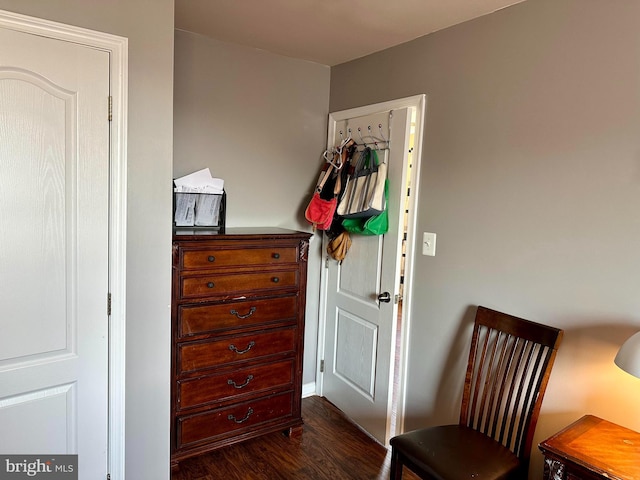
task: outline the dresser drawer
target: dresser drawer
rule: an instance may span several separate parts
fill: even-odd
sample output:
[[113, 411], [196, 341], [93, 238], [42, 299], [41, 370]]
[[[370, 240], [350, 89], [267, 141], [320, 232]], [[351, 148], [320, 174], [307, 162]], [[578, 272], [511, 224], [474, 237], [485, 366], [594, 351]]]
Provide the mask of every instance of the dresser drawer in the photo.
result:
[[297, 270], [277, 271], [249, 273], [227, 274], [214, 274], [199, 276], [186, 276], [180, 278], [180, 299], [211, 298], [233, 295], [237, 295], [247, 292], [255, 293], [271, 291], [289, 287], [298, 287], [298, 277]]
[[268, 332], [229, 337], [209, 341], [182, 343], [178, 345], [178, 374], [219, 366], [229, 363], [240, 362], [272, 355], [294, 353], [297, 328], [288, 328], [269, 331]]
[[293, 392], [288, 392], [280, 395], [259, 399], [190, 416], [179, 417], [177, 421], [178, 436], [177, 436], [178, 448], [199, 442], [212, 441], [225, 436], [232, 436], [238, 434], [240, 430], [250, 430], [270, 421], [291, 417], [293, 409]]
[[178, 337], [202, 334], [221, 332], [226, 330], [256, 325], [263, 325], [285, 320], [296, 322], [298, 303], [298, 295], [290, 295], [285, 297], [240, 301], [209, 305], [191, 305], [181, 306], [177, 308], [178, 322]]
[[182, 250], [180, 257], [180, 267], [187, 270], [196, 269], [208, 269], [218, 267], [260, 265], [274, 265], [288, 263], [297, 263], [298, 259], [298, 248], [289, 246], [287, 247], [279, 247], [276, 246], [268, 248], [219, 249]]
[[221, 402], [247, 395], [279, 389], [285, 389], [292, 386], [294, 375], [294, 359], [270, 364], [262, 364], [229, 372], [184, 380], [178, 382], [178, 408], [183, 409], [213, 403]]

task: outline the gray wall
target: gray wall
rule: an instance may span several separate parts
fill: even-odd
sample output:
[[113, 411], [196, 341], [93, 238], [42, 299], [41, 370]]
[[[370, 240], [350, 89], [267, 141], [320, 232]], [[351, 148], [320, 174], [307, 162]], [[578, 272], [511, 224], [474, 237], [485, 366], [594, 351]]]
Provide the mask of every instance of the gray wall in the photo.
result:
[[[309, 225], [304, 218], [304, 209], [310, 197], [322, 162], [321, 154], [326, 145], [330, 72], [329, 67], [218, 41], [184, 31], [175, 31], [174, 177], [178, 177], [209, 166], [213, 177], [224, 178], [227, 195], [227, 225], [231, 227], [258, 226], [271, 226], [310, 231]], [[319, 290], [320, 236], [314, 236], [311, 242], [308, 273], [307, 325], [305, 330], [304, 383], [314, 383], [317, 346], [317, 311]]]
[[[640, 326], [640, 10], [640, 2], [595, 0], [530, 0], [498, 12], [331, 69], [331, 111], [422, 93], [427, 95], [426, 125], [418, 213], [418, 230], [438, 233], [437, 256], [416, 259], [407, 386], [407, 428], [444, 421], [456, 421], [469, 331], [476, 304], [480, 304], [565, 329], [565, 336], [544, 402], [535, 444], [584, 414], [591, 413], [640, 431], [640, 381], [618, 370], [612, 361], [619, 345]], [[532, 469], [540, 479], [542, 458], [534, 445]]]
[[143, 480], [169, 479], [169, 404], [170, 339], [171, 209], [172, 149], [173, 43], [173, 0], [0, 0], [1, 9], [127, 37], [129, 42], [128, 184], [127, 263], [126, 441], [126, 475], [128, 479]]
[[[173, 2], [165, 0], [0, 0], [0, 8], [129, 37], [127, 389], [127, 478], [168, 479], [170, 244], [171, 178], [207, 166], [228, 182], [230, 226], [267, 224], [306, 230], [302, 212], [312, 186], [319, 154], [326, 142], [326, 112], [422, 93], [428, 95], [427, 116], [417, 230], [438, 232], [438, 256], [417, 258], [408, 380], [408, 428], [455, 419], [462, 376], [467, 329], [461, 339], [458, 334], [471, 320], [474, 306], [480, 304], [565, 328], [566, 334], [544, 403], [536, 442], [588, 412], [640, 431], [640, 382], [618, 371], [611, 361], [619, 344], [640, 326], [639, 270], [640, 202], [640, 2], [620, 0], [613, 9], [607, 0], [532, 0], [365, 58], [331, 69], [331, 97], [328, 109], [328, 68], [206, 42], [200, 44], [178, 32], [175, 46], [194, 55], [210, 54], [217, 71], [209, 89], [224, 93], [218, 98], [198, 97], [210, 107], [188, 115], [176, 101], [176, 167], [172, 171]], [[176, 70], [176, 91], [204, 90]], [[542, 469], [535, 447], [532, 470]], [[289, 76], [281, 75], [271, 64], [280, 62]], [[210, 76], [214, 67], [191, 64]], [[211, 152], [211, 158], [196, 157], [196, 152]]]

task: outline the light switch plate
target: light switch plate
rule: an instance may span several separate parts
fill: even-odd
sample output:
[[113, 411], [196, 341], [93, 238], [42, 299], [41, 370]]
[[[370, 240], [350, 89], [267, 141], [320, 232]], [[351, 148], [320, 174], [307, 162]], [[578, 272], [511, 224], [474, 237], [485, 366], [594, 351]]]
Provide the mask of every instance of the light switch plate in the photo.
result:
[[436, 248], [436, 233], [423, 232], [423, 243], [422, 254], [429, 256], [435, 256]]

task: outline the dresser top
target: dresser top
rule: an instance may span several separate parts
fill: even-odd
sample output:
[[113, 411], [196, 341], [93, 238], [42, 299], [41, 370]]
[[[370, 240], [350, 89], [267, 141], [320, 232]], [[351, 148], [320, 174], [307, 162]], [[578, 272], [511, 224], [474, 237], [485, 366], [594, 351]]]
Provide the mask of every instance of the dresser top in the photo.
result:
[[539, 448], [544, 453], [551, 453], [560, 458], [581, 466], [597, 474], [611, 479], [640, 480], [640, 433], [591, 415], [586, 415], [540, 444]]
[[310, 233], [275, 227], [238, 227], [226, 228], [223, 233], [215, 229], [180, 227], [175, 227], [173, 233], [173, 241], [205, 240], [203, 239], [213, 240], [216, 238], [227, 239], [254, 237], [255, 238], [276, 238], [284, 236], [289, 238], [296, 237], [302, 239], [307, 239], [312, 235]]

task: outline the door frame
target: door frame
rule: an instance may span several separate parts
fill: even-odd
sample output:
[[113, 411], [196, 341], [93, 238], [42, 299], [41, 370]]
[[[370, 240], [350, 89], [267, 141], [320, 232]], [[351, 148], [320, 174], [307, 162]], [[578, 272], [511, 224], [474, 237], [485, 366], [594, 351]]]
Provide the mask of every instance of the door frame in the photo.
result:
[[[407, 345], [410, 331], [413, 293], [412, 289], [414, 265], [417, 216], [417, 201], [419, 194], [420, 172], [422, 160], [422, 150], [425, 126], [425, 119], [427, 98], [425, 94], [412, 96], [335, 112], [329, 113], [327, 144], [328, 148], [335, 137], [335, 126], [337, 122], [344, 119], [369, 115], [385, 110], [394, 110], [411, 107], [416, 108], [416, 128], [414, 142], [415, 153], [410, 174], [411, 193], [409, 199], [407, 222], [407, 237], [405, 243], [404, 283], [402, 305], [402, 324], [399, 361], [397, 365], [399, 382], [397, 394], [397, 403], [395, 430], [396, 434], [404, 431], [406, 388], [405, 374], [408, 358]], [[327, 276], [325, 272], [325, 268], [321, 265], [320, 292], [318, 314], [318, 337], [316, 375], [316, 391], [319, 395], [323, 396], [323, 367], [325, 352], [326, 330]], [[321, 257], [323, 265], [326, 257], [325, 252], [321, 250]], [[398, 266], [402, 259], [398, 258]]]
[[[111, 480], [124, 480], [125, 476], [125, 345], [126, 323], [126, 266], [127, 150], [128, 68], [128, 39], [123, 37], [6, 11], [0, 9], [0, 27], [73, 43], [108, 52], [110, 61], [110, 89], [111, 103], [109, 171], [109, 276], [108, 283], [111, 300], [109, 321], [108, 356], [108, 372], [109, 378], [107, 458], [107, 467]], [[109, 300], [105, 299], [105, 309]]]

